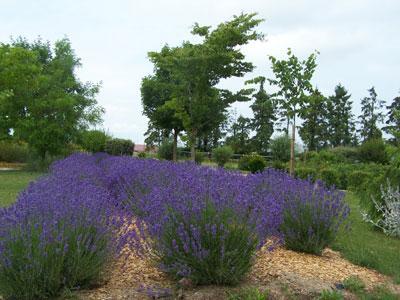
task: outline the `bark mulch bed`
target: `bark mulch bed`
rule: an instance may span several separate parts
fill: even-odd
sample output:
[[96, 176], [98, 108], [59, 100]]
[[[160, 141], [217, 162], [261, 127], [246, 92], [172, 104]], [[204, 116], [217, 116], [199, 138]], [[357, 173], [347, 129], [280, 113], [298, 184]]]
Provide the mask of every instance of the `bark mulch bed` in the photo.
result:
[[240, 287], [233, 288], [225, 287], [192, 287], [188, 286], [182, 287], [171, 281], [153, 265], [150, 259], [141, 258], [131, 252], [127, 259], [118, 261], [108, 275], [108, 280], [102, 286], [92, 290], [78, 292], [79, 299], [151, 299], [144, 290], [152, 290], [156, 296], [152, 299], [224, 299], [228, 292], [243, 287], [254, 286], [261, 289], [268, 289], [271, 293], [271, 298], [278, 299], [286, 299], [295, 294], [301, 299], [312, 299], [324, 289], [335, 289], [335, 285], [352, 276], [357, 276], [364, 281], [368, 290], [372, 289], [376, 286], [384, 284], [400, 295], [400, 286], [393, 284], [390, 278], [373, 270], [357, 266], [342, 258], [339, 253], [329, 249], [325, 250], [321, 256], [299, 253], [282, 248], [278, 248], [272, 252], [259, 251], [253, 269]]

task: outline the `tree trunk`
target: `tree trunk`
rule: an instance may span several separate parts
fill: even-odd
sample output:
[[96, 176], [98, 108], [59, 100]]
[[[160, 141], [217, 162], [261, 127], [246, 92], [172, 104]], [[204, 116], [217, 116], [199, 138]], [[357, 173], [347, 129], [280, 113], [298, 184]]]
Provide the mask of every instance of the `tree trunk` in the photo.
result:
[[196, 132], [194, 129], [191, 134], [190, 141], [191, 139], [190, 145], [191, 149], [190, 153], [191, 151], [191, 160], [194, 161], [195, 161], [196, 147], [195, 149], [196, 144], [195, 146], [196, 140]]
[[292, 130], [291, 144], [290, 155], [290, 169], [289, 171], [292, 176], [294, 175], [295, 159], [295, 155], [294, 151], [295, 145], [295, 123], [293, 119]]
[[177, 146], [178, 132], [175, 128], [173, 134], [173, 161], [177, 161]]

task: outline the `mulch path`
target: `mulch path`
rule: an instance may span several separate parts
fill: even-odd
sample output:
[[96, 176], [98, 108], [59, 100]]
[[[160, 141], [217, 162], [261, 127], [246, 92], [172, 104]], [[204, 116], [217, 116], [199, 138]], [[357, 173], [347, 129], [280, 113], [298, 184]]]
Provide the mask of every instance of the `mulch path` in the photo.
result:
[[[364, 281], [368, 290], [378, 285], [385, 284], [400, 295], [400, 286], [393, 284], [390, 278], [375, 271], [353, 264], [341, 257], [339, 253], [329, 249], [325, 250], [321, 256], [299, 253], [282, 248], [278, 248], [271, 252], [262, 249], [257, 253], [255, 264], [243, 285], [271, 288], [277, 284], [288, 287], [298, 295], [316, 295], [322, 290], [329, 288], [334, 288], [336, 284], [351, 276], [357, 276]], [[146, 295], [140, 287], [152, 287], [157, 289], [168, 288], [176, 289], [176, 285], [154, 266], [150, 259], [142, 258], [133, 253], [129, 253], [128, 258], [119, 260], [110, 272], [108, 281], [102, 286], [94, 290], [79, 292], [81, 299], [147, 299]], [[220, 296], [210, 296], [210, 291], [198, 292], [205, 288], [193, 288], [177, 298], [182, 299], [221, 299]], [[162, 294], [160, 298], [165, 298]]]

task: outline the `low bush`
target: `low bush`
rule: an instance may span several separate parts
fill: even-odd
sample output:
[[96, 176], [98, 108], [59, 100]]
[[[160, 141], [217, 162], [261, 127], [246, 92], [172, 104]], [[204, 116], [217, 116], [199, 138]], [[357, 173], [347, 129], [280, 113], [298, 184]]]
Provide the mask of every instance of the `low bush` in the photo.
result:
[[164, 140], [161, 144], [158, 149], [157, 155], [159, 159], [170, 160], [174, 159], [173, 158], [173, 142], [169, 140]]
[[355, 191], [363, 189], [368, 182], [373, 178], [374, 174], [370, 172], [366, 171], [352, 171], [348, 176], [348, 184], [349, 188]]
[[16, 203], [10, 207], [0, 211], [0, 294], [7, 299], [36, 299], [55, 298], [65, 288], [70, 289], [89, 286], [97, 282], [110, 262], [120, 251], [127, 240], [121, 229], [123, 225], [117, 211], [118, 204], [113, 201], [109, 191], [95, 183], [95, 179], [92, 175], [96, 172], [94, 164], [88, 162], [86, 156], [82, 159], [74, 156], [63, 162], [63, 166], [69, 165], [69, 169], [58, 173], [57, 165], [50, 176], [41, 178], [35, 183], [30, 185], [19, 197]]
[[146, 156], [146, 152], [141, 152], [139, 153], [138, 154], [138, 158], [146, 158], [147, 154]]
[[105, 152], [111, 155], [127, 155], [132, 156], [134, 148], [134, 143], [130, 140], [124, 139], [114, 138], [106, 141], [104, 151], [105, 149]]
[[329, 152], [333, 153], [336, 158], [335, 159], [336, 162], [351, 163], [355, 163], [359, 161], [360, 160], [359, 153], [356, 147], [343, 146], [339, 146], [334, 148], [328, 149]]
[[155, 247], [159, 260], [165, 271], [177, 279], [184, 277], [188, 277], [196, 284], [237, 284], [250, 269], [259, 241], [253, 229], [247, 222], [243, 222], [229, 207], [219, 211], [209, 202], [198, 214], [186, 216], [181, 212], [171, 210], [168, 215], [169, 221], [164, 224], [164, 228], [160, 238], [155, 241]]
[[320, 295], [318, 299], [319, 300], [343, 300], [344, 298], [343, 294], [339, 291], [335, 290], [323, 290]]
[[338, 171], [336, 169], [332, 168], [325, 168], [320, 171], [318, 176], [320, 180], [324, 181], [324, 183], [328, 186], [336, 186], [340, 185], [340, 175]]
[[271, 140], [270, 147], [272, 159], [274, 161], [288, 162], [290, 159], [290, 149], [291, 141], [289, 136], [287, 135], [282, 135]]
[[238, 166], [240, 170], [249, 171], [252, 173], [261, 172], [265, 169], [266, 165], [267, 165], [265, 159], [261, 156], [255, 153], [251, 153], [253, 154], [242, 156], [239, 161]]
[[365, 287], [365, 283], [357, 276], [350, 276], [343, 281], [343, 285], [345, 289], [350, 291], [354, 293], [359, 293], [363, 291]]
[[393, 187], [391, 185], [389, 179], [386, 185], [381, 185], [381, 191], [379, 199], [375, 199], [372, 195], [372, 201], [374, 205], [375, 213], [374, 215], [364, 214], [364, 220], [370, 223], [379, 228], [386, 234], [390, 236], [399, 237], [400, 239], [400, 193], [399, 186]]
[[315, 168], [307, 167], [297, 167], [295, 170], [295, 176], [301, 179], [308, 179], [312, 181], [315, 181], [317, 178], [317, 172]]
[[384, 141], [380, 138], [378, 139], [372, 139], [368, 140], [362, 144], [359, 148], [359, 155], [360, 159], [364, 162], [372, 162], [379, 163], [383, 164], [388, 162], [388, 159], [385, 147]]
[[0, 162], [6, 162], [13, 163], [17, 162], [20, 163], [24, 163], [28, 161], [29, 155], [29, 150], [27, 144], [21, 142], [21, 143], [16, 142], [12, 141], [8, 141], [4, 140], [5, 141], [0, 141]]
[[196, 150], [195, 157], [195, 163], [201, 165], [202, 163], [205, 159], [205, 154], [201, 152], [197, 152]]
[[219, 167], [223, 167], [229, 160], [232, 156], [233, 155], [233, 151], [231, 147], [227, 146], [224, 146], [220, 147], [213, 149], [212, 154], [213, 160], [217, 163]]
[[82, 148], [89, 152], [94, 153], [101, 152], [105, 152], [105, 150], [106, 142], [112, 138], [104, 131], [102, 130], [90, 130], [82, 132], [80, 140], [80, 144]]
[[274, 162], [273, 160], [271, 166], [273, 169], [280, 170], [284, 170], [284, 171], [288, 169], [287, 165], [285, 165], [287, 164], [281, 161], [274, 160]]
[[311, 183], [307, 185], [303, 182], [301, 189], [296, 183], [292, 183], [291, 189], [286, 198], [285, 206], [283, 216], [283, 222], [281, 228], [284, 238], [285, 246], [289, 249], [302, 252], [317, 254], [321, 254], [322, 250], [333, 242], [337, 233], [338, 229], [345, 221], [350, 210], [343, 200], [345, 193], [330, 189], [326, 190], [318, 181], [316, 186]]
[[266, 290], [263, 291], [253, 287], [249, 287], [247, 288], [243, 288], [240, 290], [236, 292], [230, 293], [229, 292], [227, 300], [267, 300], [269, 296], [269, 292], [270, 291]]

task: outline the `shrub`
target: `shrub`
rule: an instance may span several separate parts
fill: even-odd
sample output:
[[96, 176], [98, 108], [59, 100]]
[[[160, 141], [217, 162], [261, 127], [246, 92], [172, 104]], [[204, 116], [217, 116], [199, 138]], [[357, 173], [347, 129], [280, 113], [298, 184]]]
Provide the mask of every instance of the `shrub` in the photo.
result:
[[344, 288], [354, 293], [359, 293], [363, 291], [365, 287], [365, 283], [357, 276], [350, 276], [343, 281], [343, 284]]
[[381, 138], [379, 139], [372, 139], [368, 140], [361, 145], [359, 149], [359, 155], [361, 160], [365, 162], [372, 162], [379, 163], [383, 164], [388, 162], [387, 154], [386, 153], [385, 149], [385, 145], [382, 139]]
[[358, 152], [356, 147], [343, 146], [339, 146], [334, 148], [328, 149], [328, 151], [335, 155], [335, 161], [338, 162], [356, 163], [360, 160], [359, 156], [359, 152]]
[[287, 162], [290, 160], [290, 147], [291, 143], [290, 138], [288, 135], [282, 135], [271, 140], [270, 148], [273, 162], [274, 161], [278, 161]]
[[255, 153], [251, 153], [253, 154], [242, 156], [239, 161], [238, 166], [240, 170], [249, 171], [252, 173], [261, 172], [265, 169], [266, 165], [266, 163], [265, 159], [261, 156]]
[[[265, 189], [262, 181], [263, 173], [251, 174], [245, 177], [221, 168], [204, 168], [190, 162], [178, 164], [165, 161], [147, 160], [130, 160], [126, 158], [113, 158], [108, 160], [104, 171], [108, 173], [107, 179], [120, 202], [133, 211], [138, 220], [137, 225], [141, 234], [137, 237], [136, 250], [140, 253], [148, 253], [148, 246], [155, 250], [160, 267], [176, 279], [184, 277], [191, 279], [195, 284], [202, 283], [235, 284], [243, 277], [253, 262], [255, 250], [260, 248], [268, 237], [277, 235], [280, 221], [281, 203]], [[135, 176], [139, 171], [142, 176]]]
[[164, 270], [175, 278], [188, 277], [196, 284], [237, 284], [250, 269], [259, 240], [253, 229], [240, 219], [229, 207], [218, 212], [210, 202], [198, 215], [186, 216], [181, 212], [171, 210], [169, 214], [169, 221], [165, 223], [161, 238], [154, 243], [161, 265], [165, 266]]
[[172, 160], [173, 158], [173, 142], [169, 140], [164, 140], [161, 144], [158, 149], [157, 155], [159, 159]]
[[202, 163], [205, 159], [205, 154], [201, 152], [196, 151], [195, 156], [195, 163], [201, 165]]
[[29, 150], [27, 144], [14, 142], [15, 141], [0, 141], [0, 162], [7, 162], [12, 163], [16, 162], [23, 163], [27, 162], [29, 157]]
[[138, 157], [141, 158], [146, 158], [146, 153], [144, 152], [140, 152], [139, 154], [138, 152]]
[[228, 294], [228, 300], [267, 300], [269, 295], [268, 289], [263, 291], [253, 287], [248, 287], [250, 288], [243, 288], [237, 292], [231, 293]]
[[381, 185], [381, 191], [380, 200], [377, 201], [372, 195], [372, 200], [379, 217], [373, 216], [366, 214], [363, 215], [365, 221], [372, 223], [375, 226], [383, 230], [384, 233], [390, 236], [400, 237], [400, 192], [399, 187], [393, 188], [388, 180], [386, 186]]
[[320, 295], [318, 299], [321, 300], [340, 300], [344, 299], [344, 298], [341, 292], [336, 290], [323, 290]]
[[332, 168], [325, 168], [327, 169], [322, 169], [319, 174], [319, 178], [328, 186], [333, 186], [333, 185], [337, 186], [340, 184], [339, 179], [340, 176], [339, 173], [336, 169]]
[[105, 152], [105, 150], [106, 142], [112, 138], [107, 134], [107, 133], [102, 130], [90, 130], [82, 132], [80, 142], [82, 148], [89, 152], [93, 153], [100, 152]]
[[278, 161], [274, 160], [271, 165], [272, 168], [279, 170], [287, 170], [287, 166], [286, 163], [282, 162], [283, 161]]
[[309, 179], [312, 181], [316, 180], [317, 174], [317, 172], [315, 168], [305, 167], [297, 167], [295, 170], [295, 176], [301, 179]]
[[369, 182], [373, 177], [374, 176], [373, 173], [365, 171], [354, 171], [350, 173], [348, 177], [348, 186], [353, 190], [359, 190], [363, 188], [367, 182]]
[[[8, 299], [34, 299], [53, 298], [57, 296], [63, 288], [71, 288], [90, 286], [98, 281], [111, 259], [116, 256], [125, 244], [126, 238], [122, 230], [123, 223], [122, 219], [118, 214], [117, 205], [107, 190], [95, 183], [96, 165], [85, 156], [73, 156], [60, 164], [56, 164], [50, 176], [41, 178], [35, 183], [30, 185], [19, 197], [16, 203], [10, 207], [0, 211], [1, 230], [0, 235], [0, 294]], [[61, 165], [70, 169], [59, 172]]]
[[220, 147], [213, 149], [212, 154], [213, 160], [217, 163], [219, 167], [223, 167], [229, 160], [232, 156], [233, 155], [233, 151], [231, 147], [227, 146], [224, 146]]
[[130, 140], [125, 139], [113, 138], [114, 139], [107, 140], [105, 144], [105, 152], [111, 155], [127, 155], [132, 156], [134, 147], [134, 143]]
[[312, 183], [305, 184], [304, 181], [300, 188], [296, 183], [291, 184], [296, 187], [287, 192], [286, 200], [283, 215], [283, 222], [281, 228], [284, 238], [285, 246], [289, 249], [309, 253], [320, 254], [325, 247], [332, 243], [335, 238], [338, 229], [343, 223], [347, 217], [349, 210], [348, 206], [343, 202], [344, 193], [330, 189], [325, 189], [318, 181], [314, 187]]

